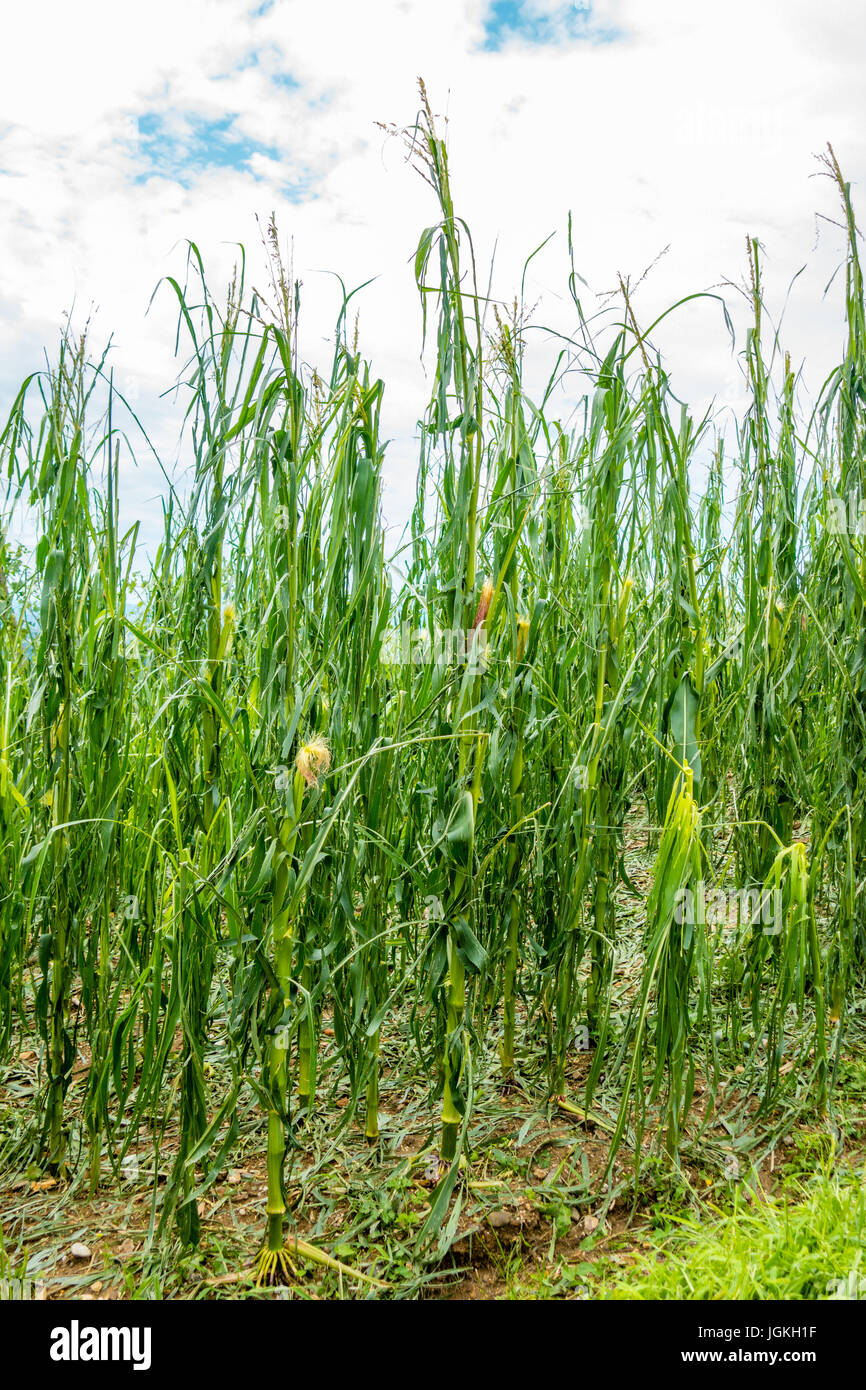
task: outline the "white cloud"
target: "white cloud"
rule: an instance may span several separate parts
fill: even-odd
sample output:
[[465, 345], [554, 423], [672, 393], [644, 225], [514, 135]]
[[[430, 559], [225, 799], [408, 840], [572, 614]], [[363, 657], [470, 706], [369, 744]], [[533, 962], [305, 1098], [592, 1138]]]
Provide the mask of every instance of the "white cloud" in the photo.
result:
[[[783, 341], [815, 390], [841, 346], [840, 287], [823, 303], [822, 289], [843, 252], [842, 235], [813, 212], [837, 215], [835, 192], [815, 175], [814, 155], [830, 138], [856, 194], [866, 175], [864, 104], [858, 61], [866, 30], [866, 13], [834, 0], [817, 7], [800, 0], [733, 1], [716, 10], [682, 0], [595, 0], [592, 31], [617, 30], [617, 41], [530, 45], [512, 38], [497, 52], [485, 51], [482, 0], [395, 0], [377, 5], [278, 3], [260, 17], [243, 0], [154, 0], [146, 9], [86, 0], [74, 7], [47, 0], [38, 7], [20, 7], [4, 20], [8, 60], [0, 102], [0, 392], [5, 406], [16, 380], [39, 363], [38, 344], [53, 342], [62, 311], [75, 302], [79, 317], [97, 303], [96, 334], [115, 333], [115, 368], [169, 460], [180, 414], [157, 396], [172, 380], [173, 309], [165, 291], [144, 315], [159, 276], [182, 269], [184, 237], [201, 245], [217, 286], [230, 273], [234, 241], [247, 244], [259, 283], [261, 260], [254, 215], [276, 209], [282, 230], [294, 238], [295, 269], [303, 281], [302, 338], [307, 360], [323, 360], [338, 301], [334, 270], [351, 286], [378, 275], [360, 299], [362, 343], [386, 382], [385, 423], [397, 440], [389, 467], [388, 513], [402, 521], [413, 494], [412, 429], [424, 405], [425, 385], [419, 362], [420, 313], [409, 264], [421, 228], [435, 218], [429, 192], [374, 122], [410, 122], [417, 107], [415, 77], [423, 72], [435, 107], [448, 113], [455, 198], [472, 228], [483, 276], [497, 243], [494, 290], [508, 301], [518, 287], [523, 260], [551, 231], [557, 235], [529, 269], [526, 291], [537, 321], [571, 332], [575, 319], [567, 298], [566, 217], [573, 210], [576, 266], [596, 292], [612, 289], [619, 271], [637, 277], [669, 243], [671, 248], [641, 287], [636, 302], [645, 323], [675, 298], [743, 275], [745, 237], [755, 233], [765, 245], [768, 298], [779, 307], [792, 274], [807, 265], [792, 294]], [[677, 390], [701, 412], [714, 392], [735, 400], [739, 391], [720, 312], [700, 303], [681, 312], [658, 332]], [[137, 131], [140, 116], [190, 133], [189, 121], [217, 122], [229, 112], [243, 144], [244, 167], [189, 169], [182, 179], [159, 176]], [[160, 474], [143, 462], [126, 500], [147, 518], [150, 538], [158, 531]], [[736, 295], [728, 295], [741, 329], [744, 321]], [[535, 4], [558, 20], [563, 6]]]

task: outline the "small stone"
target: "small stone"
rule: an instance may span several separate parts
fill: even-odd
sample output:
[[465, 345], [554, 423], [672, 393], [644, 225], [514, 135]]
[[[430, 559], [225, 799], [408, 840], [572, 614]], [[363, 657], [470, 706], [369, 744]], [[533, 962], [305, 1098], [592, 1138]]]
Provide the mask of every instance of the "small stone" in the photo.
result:
[[490, 1213], [488, 1219], [490, 1224], [495, 1230], [512, 1224], [514, 1218], [512, 1213], [506, 1210], [497, 1210]]
[[588, 1215], [584, 1217], [583, 1224], [584, 1233], [588, 1235], [595, 1231], [599, 1224], [599, 1220], [596, 1216]]
[[242, 1174], [240, 1170], [234, 1170], [229, 1173], [227, 1180], [230, 1185], [238, 1185], [242, 1180]]
[[84, 1244], [80, 1242], [74, 1242], [70, 1248], [70, 1255], [73, 1259], [80, 1260], [86, 1260], [91, 1258], [91, 1250]]

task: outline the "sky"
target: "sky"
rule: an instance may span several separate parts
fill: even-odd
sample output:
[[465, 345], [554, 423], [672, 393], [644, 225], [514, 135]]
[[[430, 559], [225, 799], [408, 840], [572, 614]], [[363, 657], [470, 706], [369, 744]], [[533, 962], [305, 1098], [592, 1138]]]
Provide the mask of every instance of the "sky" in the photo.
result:
[[[456, 209], [470, 225], [483, 277], [505, 304], [514, 299], [526, 256], [551, 237], [526, 274], [532, 325], [574, 333], [576, 315], [567, 295], [569, 214], [585, 309], [606, 304], [620, 274], [638, 282], [634, 307], [645, 324], [683, 295], [708, 288], [725, 294], [738, 335], [734, 353], [717, 303], [702, 299], [677, 312], [655, 334], [677, 394], [701, 416], [713, 401], [722, 421], [746, 404], [737, 354], [744, 347], [746, 237], [762, 241], [767, 301], [796, 367], [803, 364], [802, 399], [813, 399], [841, 350], [843, 279], [828, 284], [845, 255], [836, 193], [815, 157], [831, 141], [862, 214], [866, 173], [866, 86], [862, 80], [866, 9], [847, 0], [729, 0], [721, 7], [689, 0], [594, 0], [581, 5], [532, 0], [385, 0], [367, 6], [343, 0], [150, 0], [146, 7], [99, 0], [43, 1], [4, 14], [5, 67], [0, 92], [0, 415], [5, 416], [20, 381], [54, 350], [65, 312], [80, 327], [89, 316], [94, 351], [111, 338], [115, 379], [146, 426], [168, 470], [176, 466], [182, 407], [168, 392], [181, 363], [173, 356], [176, 315], [162, 277], [184, 274], [186, 240], [198, 243], [214, 289], [227, 283], [240, 242], [248, 249], [251, 282], [266, 280], [257, 220], [274, 210], [302, 286], [300, 349], [306, 363], [327, 365], [339, 301], [337, 273], [350, 288], [372, 280], [357, 299], [361, 346], [387, 384], [382, 418], [389, 439], [383, 507], [396, 539], [413, 499], [416, 426], [431, 386], [421, 359], [421, 312], [411, 264], [421, 230], [436, 219], [432, 194], [379, 123], [411, 124], [418, 109], [416, 78], [423, 76], [435, 111], [446, 117]], [[123, 519], [140, 519], [146, 546], [158, 538], [164, 478], [142, 448], [137, 465], [123, 462]], [[529, 331], [530, 388], [539, 390], [550, 358], [542, 333]]]

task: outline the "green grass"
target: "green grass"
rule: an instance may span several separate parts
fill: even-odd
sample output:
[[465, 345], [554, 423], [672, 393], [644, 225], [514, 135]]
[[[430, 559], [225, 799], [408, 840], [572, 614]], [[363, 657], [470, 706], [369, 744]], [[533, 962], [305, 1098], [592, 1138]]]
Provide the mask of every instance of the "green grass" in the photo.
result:
[[653, 1243], [651, 1250], [629, 1258], [627, 1268], [611, 1268], [593, 1280], [594, 1295], [607, 1298], [661, 1300], [805, 1300], [866, 1297], [866, 1189], [859, 1180], [822, 1176], [803, 1187], [788, 1183], [779, 1196], [739, 1194], [730, 1213], [690, 1220], [672, 1213], [673, 1233]]

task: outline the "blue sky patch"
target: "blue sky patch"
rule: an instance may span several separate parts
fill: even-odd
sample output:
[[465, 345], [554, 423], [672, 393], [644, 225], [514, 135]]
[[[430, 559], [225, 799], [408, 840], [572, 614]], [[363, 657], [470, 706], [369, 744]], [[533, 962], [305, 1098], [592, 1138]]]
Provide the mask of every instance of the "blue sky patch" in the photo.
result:
[[[273, 55], [266, 52], [267, 60], [265, 71], [268, 81], [280, 89], [290, 91], [300, 90], [300, 83], [290, 72], [281, 70], [273, 71]], [[231, 70], [217, 75], [215, 81], [224, 81], [238, 73], [262, 66], [262, 56], [260, 50], [252, 47], [241, 60], [237, 62]]]
[[135, 179], [139, 183], [155, 175], [173, 179], [187, 188], [199, 173], [216, 168], [232, 169], [248, 172], [251, 157], [258, 152], [274, 160], [280, 157], [275, 147], [256, 143], [237, 129], [235, 116], [230, 114], [218, 119], [209, 119], [193, 115], [185, 115], [178, 121], [153, 112], [138, 118], [139, 152], [147, 166]]
[[272, 73], [269, 80], [275, 85], [285, 90], [299, 90], [300, 84], [290, 73]]
[[497, 51], [510, 41], [516, 40], [535, 45], [549, 45], [584, 39], [594, 42], [610, 42], [618, 36], [615, 30], [594, 25], [591, 0], [556, 5], [543, 10], [529, 0], [491, 0], [484, 24], [484, 39], [482, 47], [489, 51]]

